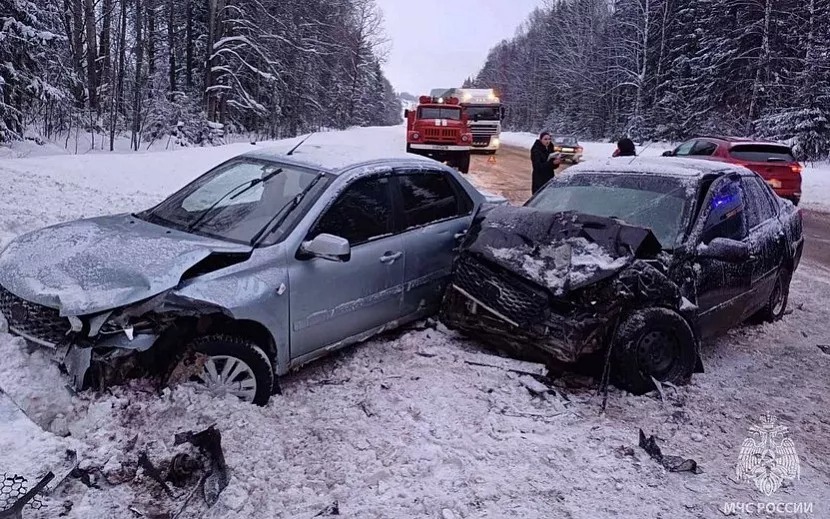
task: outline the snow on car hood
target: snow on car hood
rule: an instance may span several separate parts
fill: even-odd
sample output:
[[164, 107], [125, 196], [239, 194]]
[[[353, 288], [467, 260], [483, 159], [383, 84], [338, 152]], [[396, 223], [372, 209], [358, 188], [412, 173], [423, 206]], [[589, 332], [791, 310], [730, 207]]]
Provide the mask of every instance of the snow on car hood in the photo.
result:
[[662, 248], [650, 230], [628, 225], [618, 220], [581, 214], [573, 212], [552, 213], [526, 207], [500, 206], [492, 210], [479, 222], [471, 234], [473, 238], [466, 246], [470, 252], [483, 256], [488, 260], [551, 290], [558, 296], [609, 277], [627, 266], [636, 258], [657, 255]]
[[248, 253], [251, 247], [198, 236], [168, 229], [127, 215], [116, 215], [75, 221], [48, 227], [19, 236], [0, 254], [0, 285], [17, 296], [39, 304], [59, 309], [62, 315], [81, 315], [94, 313], [137, 302], [177, 286], [185, 272], [212, 253]]

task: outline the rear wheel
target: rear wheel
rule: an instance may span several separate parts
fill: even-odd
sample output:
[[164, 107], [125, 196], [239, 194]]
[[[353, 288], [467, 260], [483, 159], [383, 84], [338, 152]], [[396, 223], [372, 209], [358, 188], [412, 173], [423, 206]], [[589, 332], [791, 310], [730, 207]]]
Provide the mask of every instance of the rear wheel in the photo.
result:
[[688, 323], [676, 312], [663, 308], [648, 308], [633, 312], [621, 322], [611, 344], [612, 352], [612, 372], [616, 385], [635, 394], [643, 394], [655, 388], [652, 377], [658, 381], [679, 384], [685, 383], [691, 376], [694, 371], [697, 358], [695, 337]]
[[244, 401], [263, 406], [268, 402], [275, 379], [272, 364], [263, 350], [252, 341], [232, 336], [218, 334], [196, 338], [189, 346], [188, 353], [174, 368], [172, 372], [182, 374], [171, 378], [194, 382], [202, 386], [215, 396], [233, 395]]
[[756, 322], [774, 322], [780, 320], [783, 316], [786, 310], [788, 302], [788, 297], [791, 277], [788, 269], [781, 267], [772, 290], [764, 307], [751, 319]]

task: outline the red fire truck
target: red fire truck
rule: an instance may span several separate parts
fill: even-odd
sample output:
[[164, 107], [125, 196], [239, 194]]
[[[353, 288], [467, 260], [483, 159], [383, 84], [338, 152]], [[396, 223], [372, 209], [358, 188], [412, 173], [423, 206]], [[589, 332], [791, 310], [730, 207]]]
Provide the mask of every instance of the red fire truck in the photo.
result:
[[407, 152], [429, 157], [454, 167], [463, 173], [468, 173], [472, 143], [472, 135], [466, 115], [462, 110], [458, 98], [452, 97], [447, 98], [426, 96], [421, 96], [417, 107], [412, 110], [405, 110], [404, 115], [407, 122]]

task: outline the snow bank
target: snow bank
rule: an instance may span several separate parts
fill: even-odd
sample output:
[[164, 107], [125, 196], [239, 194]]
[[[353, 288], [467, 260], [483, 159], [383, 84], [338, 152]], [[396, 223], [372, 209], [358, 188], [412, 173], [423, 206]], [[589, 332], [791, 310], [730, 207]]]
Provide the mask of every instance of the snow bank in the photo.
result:
[[824, 162], [806, 166], [802, 172], [802, 200], [801, 204], [806, 208], [817, 210], [825, 212], [830, 212], [830, 163]]
[[[610, 157], [616, 148], [616, 142], [605, 142], [579, 141], [584, 149], [583, 160], [588, 160], [605, 159]], [[520, 147], [530, 149], [538, 137], [537, 134], [525, 132], [502, 132], [501, 137], [501, 142], [507, 145]], [[659, 156], [665, 151], [674, 147], [670, 143], [656, 142], [654, 143], [647, 143], [641, 146], [637, 146], [637, 151], [640, 156]]]

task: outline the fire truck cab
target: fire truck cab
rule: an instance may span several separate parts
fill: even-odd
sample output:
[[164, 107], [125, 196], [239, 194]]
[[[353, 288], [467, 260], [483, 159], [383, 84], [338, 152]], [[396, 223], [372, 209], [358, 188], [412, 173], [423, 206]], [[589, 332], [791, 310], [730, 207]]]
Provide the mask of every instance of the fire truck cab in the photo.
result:
[[407, 152], [429, 157], [454, 167], [463, 173], [468, 173], [472, 143], [472, 136], [467, 117], [460, 105], [459, 99], [454, 97], [445, 98], [441, 97], [421, 96], [416, 109], [403, 111], [407, 126]]

